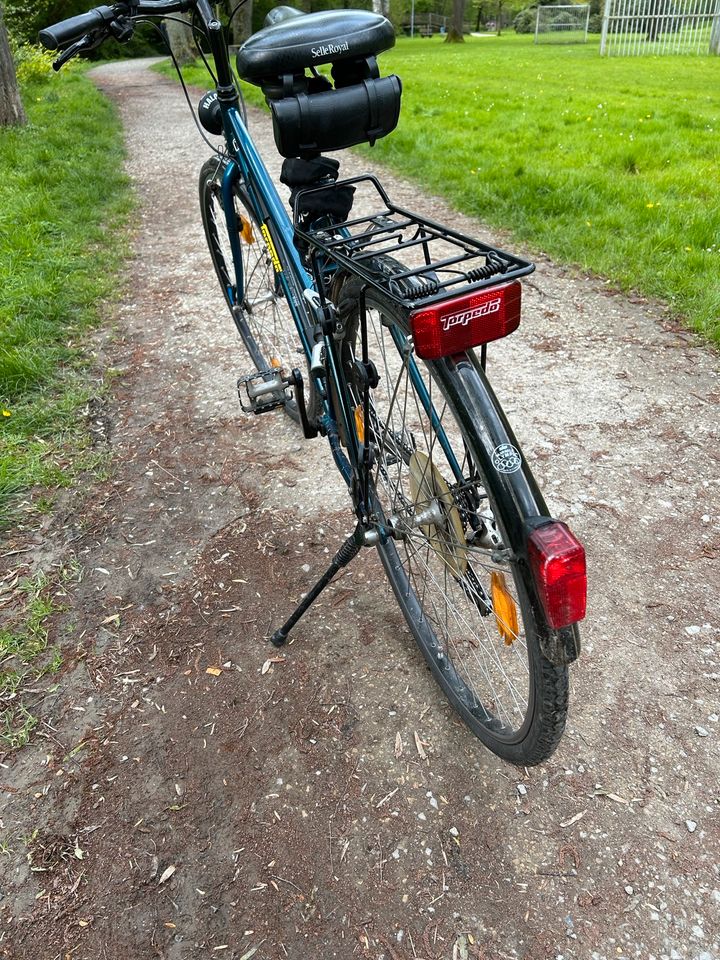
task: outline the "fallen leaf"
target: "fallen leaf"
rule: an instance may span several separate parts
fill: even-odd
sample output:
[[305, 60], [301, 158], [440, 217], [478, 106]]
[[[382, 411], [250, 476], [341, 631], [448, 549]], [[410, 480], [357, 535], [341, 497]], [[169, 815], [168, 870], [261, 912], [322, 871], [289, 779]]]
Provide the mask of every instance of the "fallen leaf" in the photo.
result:
[[627, 804], [630, 802], [622, 797], [612, 792], [609, 792], [601, 789], [596, 791], [591, 795], [596, 796], [604, 796], [616, 802], [623, 804]]
[[176, 870], [176, 865], [170, 865], [162, 874], [158, 882], [158, 885], [161, 885], [169, 879], [173, 875]]
[[417, 751], [421, 759], [425, 760], [427, 757], [423, 744], [417, 732], [418, 731], [414, 731], [414, 737]]
[[261, 670], [261, 675], [265, 675], [271, 667], [272, 663], [272, 659], [267, 659], [263, 664]]
[[209, 667], [206, 669], [206, 673], [216, 677], [221, 675], [223, 671], [218, 667]]
[[400, 732], [397, 732], [395, 740], [395, 748], [394, 750], [396, 758], [400, 758], [402, 754], [403, 750], [403, 743]]
[[120, 618], [119, 614], [114, 614], [107, 617], [101, 621], [101, 626], [103, 626], [113, 622], [119, 626]]
[[583, 810], [566, 821], [560, 822], [560, 827], [565, 828], [570, 826], [576, 823], [584, 817], [587, 811], [588, 810]]

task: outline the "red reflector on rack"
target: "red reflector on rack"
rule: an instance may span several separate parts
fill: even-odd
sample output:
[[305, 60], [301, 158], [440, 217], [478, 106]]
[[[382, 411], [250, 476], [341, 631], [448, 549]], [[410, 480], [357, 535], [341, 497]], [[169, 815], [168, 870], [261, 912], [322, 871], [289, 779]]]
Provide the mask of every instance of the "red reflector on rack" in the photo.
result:
[[586, 600], [587, 584], [585, 554], [584, 548], [563, 522], [553, 521], [536, 529], [529, 538], [528, 547], [529, 559], [539, 593], [549, 624], [556, 629], [568, 626], [584, 618], [586, 611]]
[[521, 302], [521, 285], [517, 280], [502, 286], [481, 290], [425, 307], [411, 314], [410, 319], [416, 355], [424, 359], [434, 359], [459, 353], [471, 348], [503, 337], [516, 330], [520, 322]]

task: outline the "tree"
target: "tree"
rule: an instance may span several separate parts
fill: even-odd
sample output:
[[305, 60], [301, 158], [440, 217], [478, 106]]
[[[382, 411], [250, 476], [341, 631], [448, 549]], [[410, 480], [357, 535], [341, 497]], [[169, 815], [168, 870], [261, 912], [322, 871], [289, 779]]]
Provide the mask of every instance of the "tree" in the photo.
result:
[[165, 21], [167, 29], [168, 41], [173, 54], [179, 66], [182, 66], [194, 62], [196, 55], [196, 49], [193, 42], [190, 24], [190, 15], [174, 14], [172, 18]]
[[464, 42], [463, 29], [464, 22], [465, 0], [453, 0], [453, 8], [451, 24], [446, 37], [445, 43], [457, 43]]
[[[230, 24], [230, 43], [239, 47], [253, 32], [253, 5], [252, 0], [247, 0], [236, 12]], [[228, 16], [231, 16], [237, 5], [238, 0], [227, 0], [226, 7]]]
[[25, 124], [26, 120], [25, 114], [18, 89], [14, 63], [10, 49], [7, 32], [4, 21], [3, 9], [0, 4], [0, 127]]

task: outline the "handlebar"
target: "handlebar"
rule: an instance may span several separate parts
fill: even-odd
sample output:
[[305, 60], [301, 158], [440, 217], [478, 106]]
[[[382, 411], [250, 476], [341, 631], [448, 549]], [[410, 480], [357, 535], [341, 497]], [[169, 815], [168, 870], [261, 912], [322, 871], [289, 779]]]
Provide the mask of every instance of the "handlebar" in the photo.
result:
[[[203, 19], [209, 14], [208, 20], [213, 16], [207, 0], [129, 0], [111, 6], [103, 5], [40, 30], [38, 35], [40, 43], [49, 50], [63, 49], [87, 36], [94, 33], [106, 36], [113, 32], [112, 25], [121, 18], [149, 15], [163, 15], [197, 9]], [[90, 44], [82, 44], [86, 47]]]
[[74, 42], [83, 35], [89, 32], [109, 25], [118, 15], [114, 7], [106, 6], [99, 6], [85, 13], [72, 17], [40, 30], [39, 39], [42, 45], [50, 50], [55, 50]]
[[121, 42], [127, 42], [133, 35], [134, 21], [148, 17], [162, 17], [174, 13], [196, 12], [204, 28], [216, 64], [218, 85], [234, 93], [233, 79], [221, 23], [217, 19], [211, 5], [211, 0], [123, 0], [110, 6], [105, 5], [96, 7], [82, 14], [66, 19], [39, 31], [39, 41], [48, 49], [61, 51], [60, 56], [54, 61], [53, 68], [58, 71], [64, 63], [79, 53], [94, 49], [111, 35]]

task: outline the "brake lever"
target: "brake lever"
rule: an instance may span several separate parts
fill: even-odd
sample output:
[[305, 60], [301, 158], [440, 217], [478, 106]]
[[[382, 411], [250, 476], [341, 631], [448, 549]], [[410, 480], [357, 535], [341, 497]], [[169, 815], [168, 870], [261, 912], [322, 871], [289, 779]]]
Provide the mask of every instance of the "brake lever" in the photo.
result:
[[108, 32], [104, 30], [97, 30], [92, 33], [86, 34], [74, 43], [67, 47], [52, 64], [54, 71], [59, 71], [64, 64], [81, 52], [94, 49], [100, 45], [108, 37]]
[[86, 49], [86, 42], [89, 38], [89, 35], [86, 35], [68, 47], [53, 61], [52, 67], [55, 72], [59, 71], [63, 65], [84, 49]]

